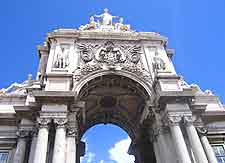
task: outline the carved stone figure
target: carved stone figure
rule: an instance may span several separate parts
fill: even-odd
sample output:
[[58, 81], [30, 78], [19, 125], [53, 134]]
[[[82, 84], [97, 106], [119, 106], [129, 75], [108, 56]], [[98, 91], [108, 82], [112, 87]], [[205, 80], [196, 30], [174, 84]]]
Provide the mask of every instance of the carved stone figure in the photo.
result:
[[55, 68], [66, 68], [69, 64], [69, 51], [64, 48], [61, 48], [61, 52], [58, 53], [56, 57], [55, 66]]
[[97, 28], [98, 27], [98, 23], [95, 22], [94, 17], [95, 16], [90, 16], [89, 23], [90, 24], [83, 25], [78, 29], [83, 30], [92, 30]]
[[120, 17], [119, 20], [119, 22], [115, 24], [115, 28], [119, 31], [130, 31], [130, 25], [127, 25], [123, 24], [123, 17]]
[[157, 50], [153, 59], [153, 67], [157, 70], [165, 70], [166, 68], [165, 62], [164, 62], [162, 58], [158, 56], [158, 53]]
[[[110, 14], [108, 9], [104, 9], [104, 10], [103, 14], [97, 15], [92, 15], [89, 20], [89, 23], [85, 25], [81, 25], [79, 28], [79, 30], [85, 31], [88, 30], [105, 31], [114, 31], [118, 32], [124, 31], [122, 32], [129, 31], [133, 31], [130, 29], [130, 25], [126, 24], [123, 24], [123, 17], [117, 16], [113, 16]], [[118, 20], [113, 22], [113, 19], [118, 19]]]
[[113, 18], [118, 18], [118, 16], [111, 16], [113, 15], [109, 14], [109, 11], [106, 7], [104, 10], [104, 13], [100, 15], [94, 15], [94, 17], [99, 18], [101, 18], [102, 22], [100, 23], [103, 25], [112, 25], [113, 21], [112, 22]]

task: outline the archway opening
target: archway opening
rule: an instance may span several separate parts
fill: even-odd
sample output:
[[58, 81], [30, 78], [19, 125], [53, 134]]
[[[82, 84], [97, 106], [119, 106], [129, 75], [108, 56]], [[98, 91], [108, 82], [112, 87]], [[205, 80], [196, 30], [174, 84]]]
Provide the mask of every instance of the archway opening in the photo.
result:
[[82, 137], [81, 140], [86, 143], [85, 144], [85, 154], [84, 156], [80, 158], [80, 162], [83, 163], [134, 163], [135, 159], [134, 155], [130, 155], [127, 153], [129, 149], [131, 143], [131, 139], [124, 129], [112, 124], [103, 125], [105, 124], [98, 124], [88, 129]]
[[[153, 146], [152, 142], [150, 140], [149, 132], [148, 132], [151, 121], [149, 121], [146, 123], [142, 123], [145, 115], [146, 108], [148, 107], [149, 95], [146, 90], [139, 82], [135, 81], [130, 78], [117, 75], [112, 74], [108, 75], [103, 75], [92, 79], [87, 82], [82, 87], [78, 93], [78, 99], [85, 103], [84, 107], [78, 115], [78, 118], [80, 126], [80, 138], [84, 139], [83, 135], [90, 129], [94, 126], [101, 124], [113, 124], [122, 128], [123, 128], [132, 140], [132, 142], [129, 148], [129, 154], [133, 154], [135, 157], [135, 163], [146, 163], [150, 162], [155, 163], [155, 158]], [[103, 141], [110, 135], [107, 131], [107, 136], [102, 138], [98, 137], [95, 138], [96, 141]], [[78, 152], [79, 156], [83, 155], [85, 151], [83, 150]], [[79, 145], [80, 149], [85, 149], [81, 147], [85, 144], [81, 142]], [[96, 156], [89, 153], [84, 157], [92, 156], [90, 157]], [[116, 160], [111, 160], [111, 163], [117, 163]], [[85, 163], [90, 163], [90, 159], [87, 159]], [[110, 163], [110, 160], [105, 161]], [[106, 131], [101, 132], [99, 131], [100, 134]], [[107, 149], [105, 153], [108, 153]], [[118, 162], [120, 163], [124, 163], [126, 162]], [[124, 154], [126, 155], [127, 150]], [[90, 149], [88, 147], [86, 150]], [[113, 144], [110, 145], [113, 147]], [[129, 163], [127, 160], [126, 163]], [[100, 143], [96, 143], [99, 145]]]

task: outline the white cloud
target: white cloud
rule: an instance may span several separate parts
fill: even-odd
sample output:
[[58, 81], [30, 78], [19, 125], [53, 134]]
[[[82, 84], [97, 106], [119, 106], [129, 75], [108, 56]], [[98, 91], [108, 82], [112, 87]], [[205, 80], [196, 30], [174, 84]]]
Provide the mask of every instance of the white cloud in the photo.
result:
[[86, 153], [84, 157], [81, 157], [81, 163], [92, 163], [93, 159], [95, 158], [96, 154], [91, 152], [87, 152], [89, 153]]
[[131, 139], [129, 137], [126, 139], [124, 139], [116, 143], [115, 144], [112, 148], [109, 149], [110, 159], [114, 161], [116, 161], [116, 163], [134, 163], [135, 159], [134, 156], [128, 154], [127, 152], [131, 142]]
[[100, 163], [104, 163], [104, 160], [100, 160]]
[[81, 157], [80, 160], [81, 163], [92, 163], [92, 162], [96, 155], [95, 153], [91, 152], [88, 151], [88, 147], [87, 138], [82, 139], [83, 142], [85, 142], [85, 151], [86, 155], [85, 153], [84, 157]]

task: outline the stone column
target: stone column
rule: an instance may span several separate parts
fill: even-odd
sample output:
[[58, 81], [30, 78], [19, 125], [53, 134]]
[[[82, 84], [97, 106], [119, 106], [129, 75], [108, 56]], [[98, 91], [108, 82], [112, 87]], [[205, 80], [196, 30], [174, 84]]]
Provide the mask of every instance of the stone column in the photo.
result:
[[168, 115], [169, 124], [172, 137], [175, 145], [174, 145], [176, 149], [177, 154], [179, 158], [179, 162], [184, 163], [191, 163], [191, 160], [188, 152], [187, 147], [185, 143], [183, 135], [181, 130], [179, 124], [182, 119], [181, 116], [177, 115], [172, 115], [174, 116]]
[[192, 148], [195, 158], [198, 163], [208, 163], [208, 161], [203, 148], [197, 132], [192, 122], [192, 116], [184, 116], [185, 127], [187, 132], [188, 138]]
[[13, 160], [13, 163], [24, 163], [25, 159], [24, 161], [25, 157], [26, 149], [27, 139], [29, 135], [29, 131], [24, 130], [20, 130], [17, 132], [18, 138], [17, 145]]
[[77, 151], [76, 147], [77, 149], [77, 144], [79, 143], [78, 126], [77, 115], [77, 111], [76, 113], [75, 111], [71, 113], [69, 117], [70, 117], [69, 121], [69, 126], [67, 132], [67, 148], [66, 163], [75, 163], [76, 161]]
[[32, 139], [30, 148], [29, 157], [28, 163], [33, 163], [34, 159], [35, 150], [36, 150], [37, 136], [37, 131], [35, 128], [31, 133]]
[[41, 118], [39, 119], [38, 120], [39, 125], [40, 123], [38, 134], [36, 146], [34, 157], [34, 162], [32, 163], [45, 163], [46, 161], [47, 151], [48, 139], [49, 129], [48, 124], [50, 123], [50, 119]]
[[154, 139], [153, 143], [154, 151], [156, 158], [156, 162], [158, 163], [162, 163], [160, 157], [160, 153], [161, 153], [159, 149], [159, 145], [156, 139], [155, 141]]
[[203, 128], [197, 128], [197, 130], [200, 136], [200, 139], [202, 143], [202, 145], [206, 153], [209, 163], [218, 163], [217, 159], [213, 150], [208, 140], [207, 135], [207, 129], [202, 127]]
[[53, 155], [53, 163], [65, 163], [65, 155], [66, 151], [65, 153], [66, 147], [66, 135], [65, 124], [67, 123], [67, 119], [63, 118], [57, 118], [59, 119], [54, 119], [54, 123], [56, 124], [56, 128], [55, 139]]

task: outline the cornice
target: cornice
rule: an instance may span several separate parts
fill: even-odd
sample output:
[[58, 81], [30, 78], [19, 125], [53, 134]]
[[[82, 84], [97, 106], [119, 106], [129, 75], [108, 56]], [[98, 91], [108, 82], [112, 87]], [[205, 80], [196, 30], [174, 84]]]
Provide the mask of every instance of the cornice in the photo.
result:
[[166, 37], [162, 36], [158, 33], [152, 32], [108, 32], [86, 31], [82, 31], [74, 29], [58, 29], [54, 31], [47, 34], [47, 40], [55, 38], [61, 38], [80, 39], [97, 39], [101, 40], [103, 39], [118, 40], [143, 41], [162, 41], [162, 44], [165, 45], [167, 44], [167, 40], [168, 40]]

